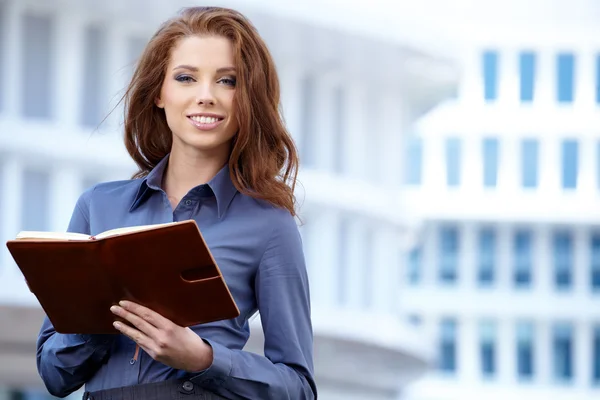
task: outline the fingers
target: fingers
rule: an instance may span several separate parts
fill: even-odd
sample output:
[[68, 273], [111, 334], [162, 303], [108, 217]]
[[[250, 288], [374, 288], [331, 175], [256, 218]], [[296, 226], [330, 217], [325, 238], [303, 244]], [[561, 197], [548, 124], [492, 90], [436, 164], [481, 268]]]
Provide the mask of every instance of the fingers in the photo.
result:
[[[136, 328], [142, 333], [146, 336], [153, 338], [156, 336], [157, 327], [153, 326], [151, 322], [147, 321], [144, 317], [146, 317], [145, 312], [141, 316], [135, 312], [127, 310], [123, 307], [117, 306], [111, 306], [111, 312], [116, 315], [127, 321]], [[120, 324], [123, 326], [126, 324]]]
[[166, 327], [170, 321], [163, 317], [161, 315], [150, 309], [141, 305], [128, 301], [120, 301], [119, 303], [120, 307], [126, 311], [139, 317], [148, 323], [157, 328], [161, 329]]
[[142, 332], [123, 323], [119, 322], [113, 322], [113, 326], [123, 334], [127, 336], [145, 350], [147, 351], [152, 341]]

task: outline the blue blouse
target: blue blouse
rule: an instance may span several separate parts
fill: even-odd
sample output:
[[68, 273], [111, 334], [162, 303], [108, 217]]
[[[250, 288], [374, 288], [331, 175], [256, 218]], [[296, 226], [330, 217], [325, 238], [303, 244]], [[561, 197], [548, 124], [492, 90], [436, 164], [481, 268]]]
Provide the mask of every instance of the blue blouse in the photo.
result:
[[[200, 373], [190, 373], [172, 368], [155, 361], [141, 350], [136, 354], [136, 344], [124, 335], [85, 335], [56, 333], [48, 318], [44, 320], [37, 343], [37, 364], [40, 375], [50, 393], [62, 398], [85, 384], [87, 392], [172, 379], [185, 378], [215, 393], [231, 399], [313, 399], [317, 396], [313, 373], [313, 336], [310, 312], [309, 287], [301, 240], [295, 220], [288, 211], [239, 193], [233, 185], [227, 165], [209, 182], [191, 189], [174, 210], [160, 185], [168, 160], [168, 154], [145, 178], [103, 183], [85, 191], [78, 200], [67, 231], [95, 235], [108, 229], [195, 219], [228, 285], [241, 313], [238, 318], [194, 326], [193, 330], [213, 348], [214, 360], [210, 367]], [[242, 351], [249, 337], [249, 319], [258, 309], [265, 337], [264, 356]]]

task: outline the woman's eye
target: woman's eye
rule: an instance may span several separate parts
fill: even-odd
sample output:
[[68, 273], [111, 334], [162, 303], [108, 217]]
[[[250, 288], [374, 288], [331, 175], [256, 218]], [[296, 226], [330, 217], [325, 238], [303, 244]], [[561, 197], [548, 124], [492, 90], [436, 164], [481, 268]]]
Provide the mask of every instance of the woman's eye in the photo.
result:
[[236, 81], [235, 78], [223, 78], [218, 81], [221, 83], [223, 83], [229, 86], [234, 86], [236, 85]]
[[191, 76], [185, 75], [180, 75], [175, 78], [178, 82], [185, 82], [185, 83], [193, 81], [193, 79]]

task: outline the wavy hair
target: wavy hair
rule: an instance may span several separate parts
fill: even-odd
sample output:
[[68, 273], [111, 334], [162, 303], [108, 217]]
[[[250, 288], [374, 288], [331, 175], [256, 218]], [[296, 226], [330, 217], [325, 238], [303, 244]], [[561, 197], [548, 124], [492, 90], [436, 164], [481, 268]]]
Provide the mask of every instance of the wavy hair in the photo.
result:
[[144, 177], [171, 151], [172, 133], [168, 127], [164, 110], [156, 106], [155, 99], [159, 97], [172, 49], [180, 39], [191, 36], [220, 36], [229, 39], [233, 44], [237, 83], [234, 102], [239, 128], [234, 138], [228, 163], [232, 181], [238, 191], [288, 210], [292, 215], [296, 216], [294, 192], [299, 164], [295, 144], [286, 128], [279, 110], [280, 102], [280, 85], [274, 62], [266, 45], [253, 25], [240, 13], [231, 9], [216, 7], [192, 7], [184, 9], [175, 17], [166, 21], [152, 37], [141, 55], [124, 96], [125, 103], [124, 138], [127, 150], [139, 168], [132, 178]]

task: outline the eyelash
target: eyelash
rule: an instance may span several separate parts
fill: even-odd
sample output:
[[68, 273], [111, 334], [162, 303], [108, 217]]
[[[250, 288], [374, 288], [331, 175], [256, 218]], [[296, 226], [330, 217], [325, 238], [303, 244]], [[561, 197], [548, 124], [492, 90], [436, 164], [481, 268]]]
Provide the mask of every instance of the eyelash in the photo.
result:
[[[191, 76], [187, 75], [180, 75], [175, 78], [176, 81], [184, 83], [188, 83], [194, 80]], [[227, 86], [231, 86], [235, 88], [236, 82], [235, 78], [222, 78], [217, 82], [224, 82]]]

